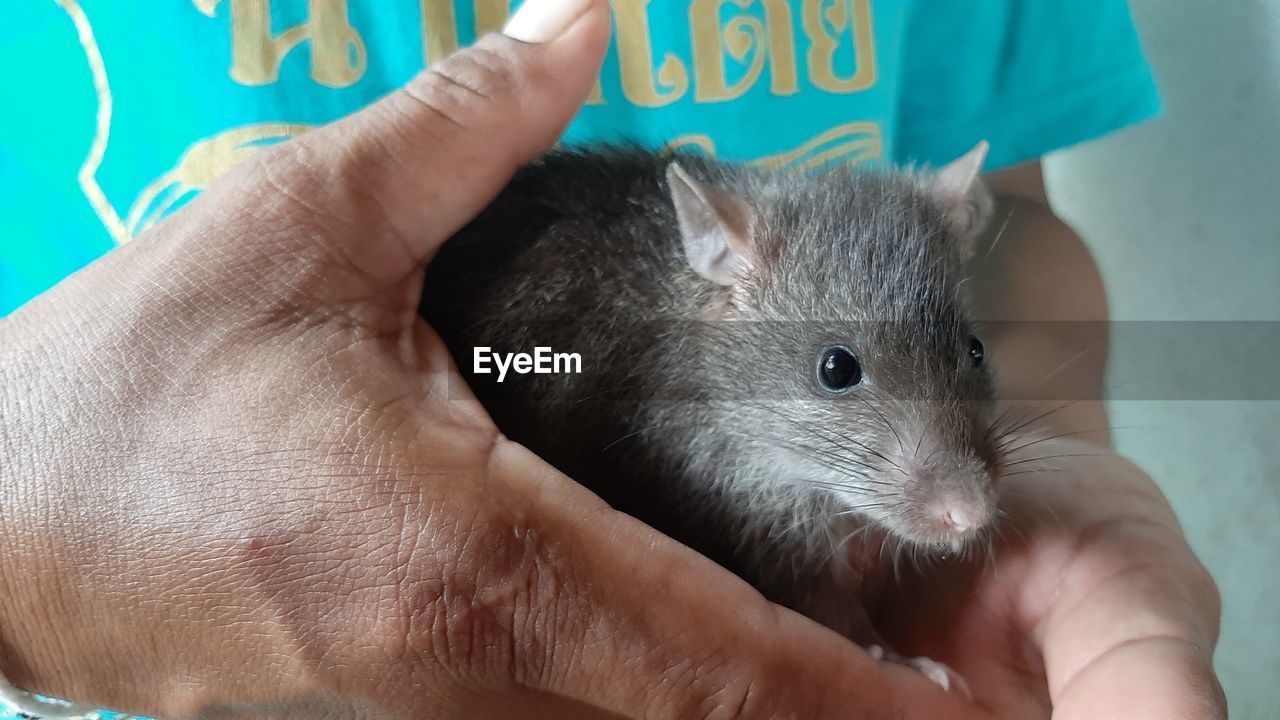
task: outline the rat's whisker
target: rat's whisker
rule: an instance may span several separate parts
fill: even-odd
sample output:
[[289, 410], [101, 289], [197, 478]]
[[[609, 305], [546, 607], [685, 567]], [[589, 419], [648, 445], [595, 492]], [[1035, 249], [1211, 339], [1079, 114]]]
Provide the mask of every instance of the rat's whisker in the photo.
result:
[[1099, 453], [1064, 453], [1051, 455], [1040, 456], [1007, 462], [997, 464], [996, 467], [1001, 469], [1032, 462], [1038, 462], [1053, 459], [1076, 457], [1099, 457]]
[[817, 452], [819, 456], [810, 455], [811, 459], [831, 469], [844, 472], [851, 472], [859, 476], [859, 482], [887, 487], [895, 487], [893, 484], [867, 477], [855, 468], [864, 468], [876, 473], [883, 473], [884, 470], [870, 465], [836, 455], [828, 452], [816, 451], [814, 449], [796, 445], [796, 449], [812, 452]]
[[1009, 456], [1040, 443], [1046, 442], [1067, 437], [1090, 434], [1098, 432], [1111, 431], [1118, 429], [1123, 429], [1119, 426], [1108, 426], [1103, 428], [1099, 428], [1085, 429], [1059, 433], [1044, 437], [1036, 438], [1019, 445], [1012, 447], [1001, 447], [1000, 450]]
[[869, 471], [877, 475], [882, 475], [886, 470], [840, 453], [792, 440], [775, 441], [782, 446], [796, 451], [823, 466], [844, 473], [849, 473], [857, 477], [859, 483], [889, 487], [897, 487], [893, 484], [867, 475], [864, 471]]
[[[760, 409], [770, 412], [801, 429], [813, 434], [818, 438], [840, 448], [842, 442], [851, 444], [868, 452], [891, 465], [905, 476], [908, 473], [882, 453], [843, 432], [834, 429], [817, 427], [810, 423], [805, 423], [779, 410], [762, 405]], [[846, 457], [845, 459], [856, 463], [876, 472], [882, 472], [881, 469]]]
[[1002, 435], [1011, 435], [1052, 415], [1062, 411], [1080, 402], [1079, 398], [1059, 405], [1027, 419], [1027, 415], [1034, 413], [1038, 406], [1033, 405], [1031, 409], [1019, 419], [1015, 425], [1003, 431]]
[[1010, 210], [1006, 215], [1004, 221], [978, 264], [974, 269], [964, 280], [967, 281], [979, 274], [993, 253], [999, 243], [1004, 236], [1007, 229], [1014, 214], [1014, 210]]
[[637, 386], [631, 384], [624, 384], [602, 390], [586, 395], [580, 397], [574, 401], [575, 406], [604, 395], [632, 389]]
[[854, 397], [865, 404], [869, 408], [875, 412], [884, 422], [896, 439], [900, 452], [904, 451], [902, 439], [893, 424], [889, 419], [881, 410], [859, 394], [855, 394]]
[[833, 513], [831, 517], [841, 517], [854, 514], [860, 514], [866, 510], [871, 509], [878, 509], [892, 507], [892, 503], [869, 503], [862, 504]]
[[1038, 469], [1027, 469], [1006, 473], [1002, 473], [1001, 477], [1005, 478], [1014, 477], [1021, 475], [1034, 475], [1058, 474], [1066, 471], [1060, 468], [1042, 468]]
[[888, 463], [905, 476], [909, 474], [900, 466], [882, 453], [855, 439], [842, 432], [833, 429], [832, 431], [840, 435], [845, 441], [863, 449]]

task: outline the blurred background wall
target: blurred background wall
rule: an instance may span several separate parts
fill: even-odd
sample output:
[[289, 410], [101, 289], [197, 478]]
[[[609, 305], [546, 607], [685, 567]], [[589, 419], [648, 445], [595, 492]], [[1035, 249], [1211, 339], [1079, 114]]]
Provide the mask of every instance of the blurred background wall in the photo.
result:
[[[1254, 382], [1258, 399], [1192, 399], [1196, 382], [1225, 371], [1263, 379], [1280, 375], [1280, 349], [1274, 339], [1280, 326], [1280, 0], [1129, 0], [1165, 100], [1164, 118], [1053, 156], [1046, 165], [1054, 207], [1087, 238], [1100, 264], [1117, 321], [1108, 384], [1114, 388], [1111, 419], [1118, 448], [1152, 474], [1165, 488], [1195, 548], [1221, 586], [1225, 618], [1216, 662], [1230, 701], [1232, 717], [1248, 720], [1280, 718], [1280, 399], [1266, 382]], [[1151, 368], [1152, 349], [1125, 344], [1127, 320], [1271, 321], [1252, 327], [1186, 324], [1158, 334], [1167, 344], [1156, 349], [1169, 360]], [[1139, 399], [1125, 388], [1152, 376], [1166, 389]]]

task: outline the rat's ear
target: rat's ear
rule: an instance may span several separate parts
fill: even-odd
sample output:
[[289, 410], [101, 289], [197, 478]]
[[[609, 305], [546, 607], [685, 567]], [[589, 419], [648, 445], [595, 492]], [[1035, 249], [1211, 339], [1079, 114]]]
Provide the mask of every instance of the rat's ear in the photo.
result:
[[695, 180], [675, 161], [667, 167], [666, 176], [687, 258], [693, 270], [708, 280], [723, 286], [731, 286], [740, 282], [741, 276], [753, 268], [749, 233], [754, 213], [747, 204], [728, 193]]
[[962, 258], [967, 259], [972, 255], [976, 240], [985, 229], [993, 211], [994, 203], [990, 193], [980, 176], [989, 148], [987, 141], [981, 141], [966, 154], [946, 165], [926, 180], [928, 191], [941, 202], [947, 220], [960, 242], [960, 251]]

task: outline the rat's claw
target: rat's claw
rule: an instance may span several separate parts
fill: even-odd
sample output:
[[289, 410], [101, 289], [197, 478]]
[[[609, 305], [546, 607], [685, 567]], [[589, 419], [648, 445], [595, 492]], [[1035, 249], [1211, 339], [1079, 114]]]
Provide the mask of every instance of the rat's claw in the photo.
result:
[[919, 672], [945, 690], [958, 692], [968, 699], [972, 699], [972, 693], [963, 677], [943, 663], [924, 656], [911, 658], [904, 657], [878, 644], [869, 646], [865, 649], [873, 658], [911, 667]]
[[946, 665], [927, 657], [916, 657], [905, 659], [906, 664], [916, 669], [945, 690], [958, 692], [968, 699], [972, 699], [972, 694], [965, 679]]

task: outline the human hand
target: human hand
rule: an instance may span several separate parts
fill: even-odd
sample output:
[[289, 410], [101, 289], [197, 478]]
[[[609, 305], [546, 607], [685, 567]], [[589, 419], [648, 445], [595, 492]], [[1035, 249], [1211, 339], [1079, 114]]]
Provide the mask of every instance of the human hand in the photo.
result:
[[967, 680], [978, 705], [1007, 720], [1213, 720], [1226, 717], [1226, 702], [1211, 665], [1221, 611], [1216, 587], [1187, 545], [1169, 505], [1151, 478], [1110, 451], [1084, 441], [1010, 438], [1010, 447], [1027, 446], [1008, 460], [1017, 463], [1005, 477], [1001, 505], [1007, 515], [989, 553], [969, 565], [930, 566], [928, 572], [909, 577], [883, 599], [882, 629], [899, 651], [943, 661]]
[[434, 67], [401, 91], [350, 118], [259, 154], [156, 229], [105, 257], [0, 323], [0, 672], [24, 689], [159, 717], [226, 715], [428, 717], [833, 718], [968, 718], [967, 706], [909, 670], [880, 664], [833, 634], [764, 600], [730, 574], [622, 515], [505, 438], [463, 388], [442, 342], [416, 315], [423, 265], [435, 249], [495, 195], [513, 171], [555, 140], [589, 90], [607, 39], [608, 11], [603, 0], [527, 2], [576, 13], [561, 32], [539, 37], [527, 22], [513, 32], [534, 44], [494, 36]]

